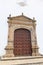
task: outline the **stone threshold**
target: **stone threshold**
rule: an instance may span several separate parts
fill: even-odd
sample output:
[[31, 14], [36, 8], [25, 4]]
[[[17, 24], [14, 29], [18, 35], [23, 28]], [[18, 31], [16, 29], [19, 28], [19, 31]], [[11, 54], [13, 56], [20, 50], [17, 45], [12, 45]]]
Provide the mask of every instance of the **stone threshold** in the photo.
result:
[[24, 59], [22, 60], [29, 59], [39, 59], [43, 58], [43, 56], [20, 56], [16, 57], [5, 57], [3, 58], [2, 56], [0, 60], [2, 61], [13, 60], [20, 60]]

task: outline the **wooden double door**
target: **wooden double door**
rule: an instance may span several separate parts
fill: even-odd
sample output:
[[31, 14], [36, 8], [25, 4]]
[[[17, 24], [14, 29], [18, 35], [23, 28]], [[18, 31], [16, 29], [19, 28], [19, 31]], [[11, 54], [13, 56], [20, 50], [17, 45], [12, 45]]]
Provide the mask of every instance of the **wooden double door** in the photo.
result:
[[17, 56], [31, 56], [32, 54], [32, 53], [31, 40], [31, 34], [29, 30], [25, 29], [21, 29], [23, 28], [19, 29], [16, 29], [14, 32], [14, 55]]

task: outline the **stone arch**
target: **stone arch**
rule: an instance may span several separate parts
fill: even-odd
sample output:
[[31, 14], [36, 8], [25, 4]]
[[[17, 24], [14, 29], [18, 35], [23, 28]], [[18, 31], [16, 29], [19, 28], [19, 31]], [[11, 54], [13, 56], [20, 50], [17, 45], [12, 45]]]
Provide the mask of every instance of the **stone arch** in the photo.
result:
[[32, 54], [32, 49], [31, 38], [31, 34], [30, 30], [23, 28], [19, 28], [15, 30], [14, 33], [14, 51], [13, 52], [15, 56], [28, 56], [26, 55], [31, 56]]

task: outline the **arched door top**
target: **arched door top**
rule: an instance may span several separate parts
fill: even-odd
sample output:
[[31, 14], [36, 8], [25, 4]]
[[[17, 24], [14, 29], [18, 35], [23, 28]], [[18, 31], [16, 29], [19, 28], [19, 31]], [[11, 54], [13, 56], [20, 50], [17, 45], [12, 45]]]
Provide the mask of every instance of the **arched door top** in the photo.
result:
[[14, 32], [18, 30], [26, 30], [30, 32], [31, 34], [31, 31], [25, 28], [19, 28], [14, 31]]

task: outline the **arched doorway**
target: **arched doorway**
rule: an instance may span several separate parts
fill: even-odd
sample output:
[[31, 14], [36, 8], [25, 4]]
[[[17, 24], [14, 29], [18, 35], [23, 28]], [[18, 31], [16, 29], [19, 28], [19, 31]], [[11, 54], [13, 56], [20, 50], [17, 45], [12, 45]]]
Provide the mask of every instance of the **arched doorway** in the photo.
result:
[[30, 31], [26, 29], [20, 28], [21, 29], [16, 29], [14, 32], [14, 55], [17, 56], [31, 56], [32, 55], [32, 51], [31, 40], [31, 32]]

